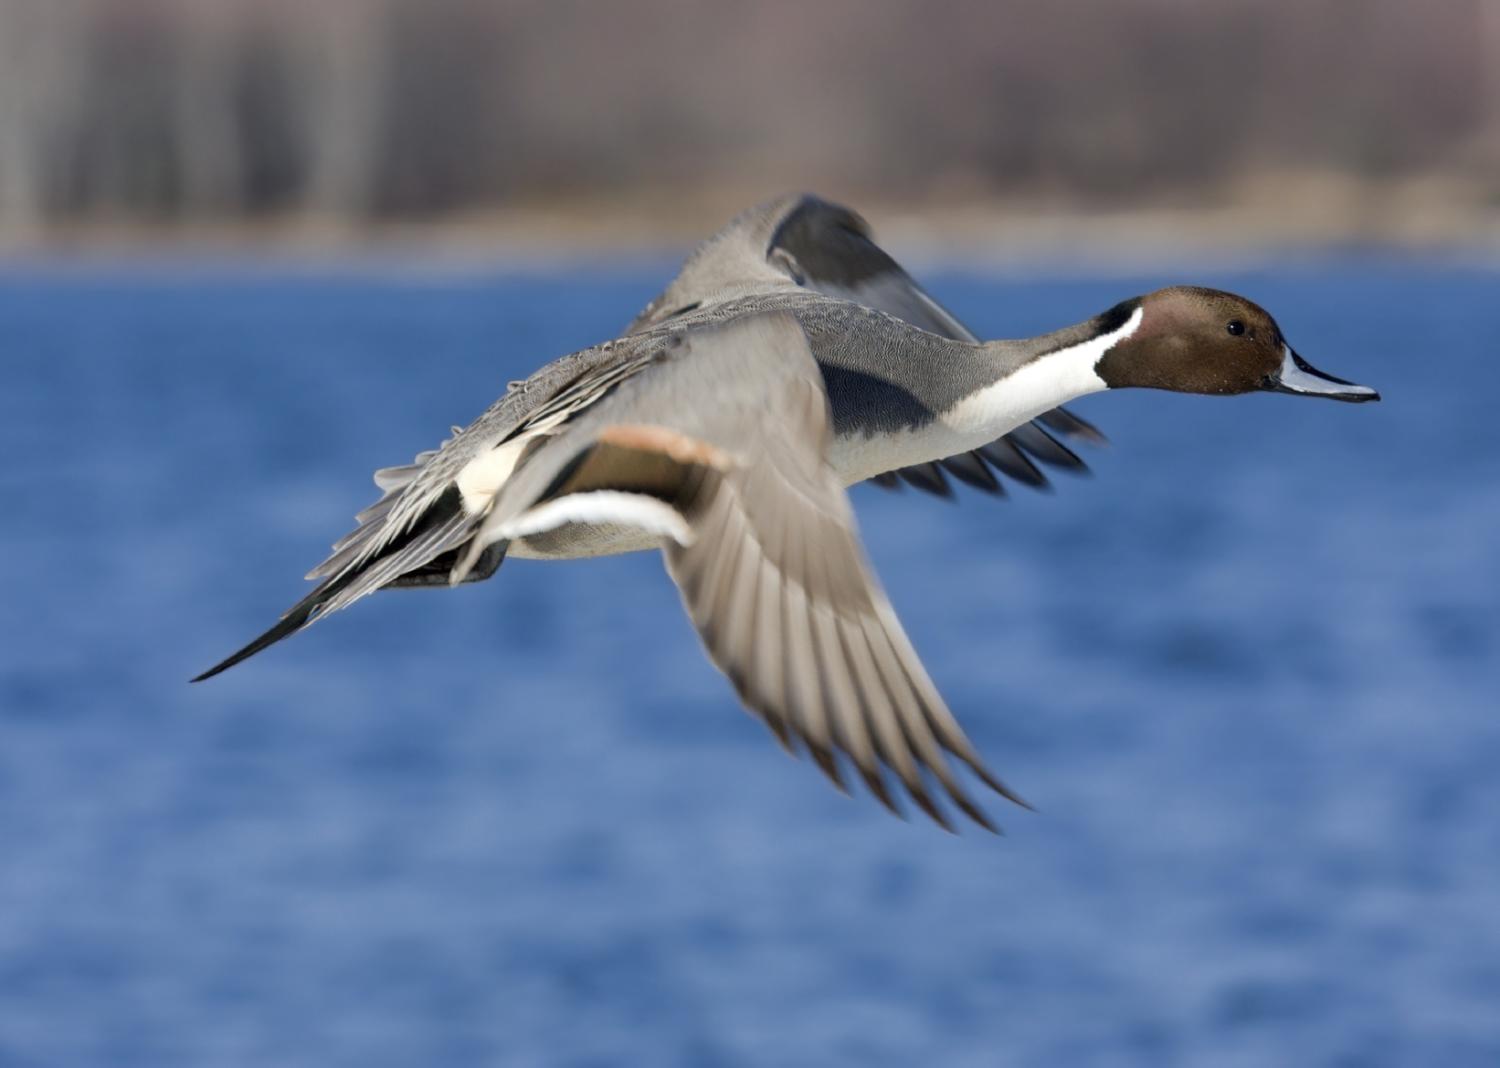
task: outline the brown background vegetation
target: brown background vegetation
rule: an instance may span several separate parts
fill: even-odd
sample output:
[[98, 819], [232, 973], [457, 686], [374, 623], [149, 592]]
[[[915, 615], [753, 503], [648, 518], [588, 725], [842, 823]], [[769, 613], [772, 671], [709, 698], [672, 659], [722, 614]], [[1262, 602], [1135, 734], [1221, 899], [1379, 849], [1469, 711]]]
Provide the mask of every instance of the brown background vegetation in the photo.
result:
[[1011, 0], [1007, 2], [810, 0], [701, 4], [664, 0], [605, 3], [559, 0], [0, 0], [0, 240], [26, 244], [123, 230], [360, 234], [397, 224], [467, 227], [521, 217], [625, 220], [672, 241], [771, 191], [804, 186], [866, 202], [1032, 215], [1234, 208], [1238, 226], [1376, 236], [1481, 234], [1500, 201], [1500, 0]]

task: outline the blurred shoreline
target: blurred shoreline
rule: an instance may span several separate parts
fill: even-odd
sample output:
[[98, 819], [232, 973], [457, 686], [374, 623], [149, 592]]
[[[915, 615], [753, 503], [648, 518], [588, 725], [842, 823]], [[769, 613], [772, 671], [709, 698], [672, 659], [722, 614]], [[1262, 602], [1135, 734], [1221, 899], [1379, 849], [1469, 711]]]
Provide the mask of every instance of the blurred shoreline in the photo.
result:
[[801, 187], [855, 207], [902, 257], [1017, 264], [1049, 259], [1120, 261], [1335, 247], [1492, 250], [1500, 246], [1500, 1], [1470, 0], [1423, 6], [1404, 0], [1217, 0], [1103, 0], [975, 6], [962, 0], [687, 5], [658, 0], [585, 6], [551, 0], [108, 0], [0, 0], [0, 261], [198, 255], [326, 261], [373, 254], [550, 261], [683, 250], [764, 198]]
[[[1346, 254], [1382, 258], [1432, 257], [1500, 264], [1500, 206], [1487, 209], [1417, 188], [1332, 198], [1321, 196], [1128, 209], [1075, 210], [1033, 203], [911, 204], [810, 189], [858, 209], [883, 243], [909, 264], [1020, 270], [1030, 265], [1103, 269], [1180, 261], [1229, 265]], [[0, 267], [196, 260], [305, 266], [409, 260], [413, 266], [552, 269], [585, 263], [680, 257], [745, 208], [780, 191], [768, 191], [731, 202], [722, 197], [678, 198], [667, 204], [649, 197], [566, 199], [455, 213], [420, 221], [367, 223], [356, 226], [303, 213], [246, 220], [147, 225], [135, 221], [72, 223], [0, 244]]]

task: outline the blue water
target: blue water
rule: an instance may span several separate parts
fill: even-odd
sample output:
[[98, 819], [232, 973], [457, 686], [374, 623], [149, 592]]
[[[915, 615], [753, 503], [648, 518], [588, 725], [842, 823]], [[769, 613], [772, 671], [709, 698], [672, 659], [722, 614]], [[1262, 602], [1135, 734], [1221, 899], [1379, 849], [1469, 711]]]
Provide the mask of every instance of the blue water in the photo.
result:
[[[184, 1065], [1491, 1065], [1500, 1064], [1500, 394], [1500, 275], [1473, 267], [1336, 261], [1192, 276], [1260, 299], [1315, 365], [1381, 388], [1385, 403], [1358, 407], [1269, 396], [1217, 400], [1142, 393], [1089, 398], [1077, 406], [1114, 440], [1089, 456], [1097, 476], [999, 502], [964, 491], [957, 505], [862, 487], [854, 495], [871, 555], [930, 670], [994, 768], [1040, 809], [990, 805], [1009, 835], [950, 835], [834, 793], [808, 764], [786, 759], [707, 664], [654, 554], [558, 565], [513, 560], [482, 587], [382, 594], [200, 687], [185, 680], [259, 631], [303, 591], [299, 577], [375, 495], [367, 474], [431, 446], [537, 364], [616, 332], [663, 278], [667, 263], [546, 274], [405, 272], [393, 265], [323, 272], [202, 266], [8, 268], [0, 277], [3, 598], [0, 622], [0, 1065]], [[933, 288], [984, 335], [1033, 334], [1184, 274], [1036, 280], [938, 273]]]

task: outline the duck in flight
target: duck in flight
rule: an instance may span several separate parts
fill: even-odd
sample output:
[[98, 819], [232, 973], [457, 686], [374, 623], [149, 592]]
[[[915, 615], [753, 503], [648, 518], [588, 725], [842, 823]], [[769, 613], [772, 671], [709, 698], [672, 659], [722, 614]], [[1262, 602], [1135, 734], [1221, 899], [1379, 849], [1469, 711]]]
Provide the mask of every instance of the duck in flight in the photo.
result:
[[1088, 440], [1098, 432], [1059, 406], [1089, 393], [1133, 386], [1214, 395], [1269, 391], [1357, 402], [1379, 399], [1376, 391], [1316, 371], [1291, 348], [1269, 314], [1242, 296], [1181, 285], [1127, 300], [1076, 325], [1030, 339], [978, 342], [880, 249], [852, 211], [805, 196], [753, 208], [693, 254], [676, 280], [618, 339], [558, 359], [512, 387], [474, 422], [411, 464], [375, 472], [383, 494], [308, 578], [320, 583], [268, 631], [197, 678], [206, 679], [380, 588], [472, 582], [492, 575], [506, 556], [557, 560], [658, 548], [711, 659], [789, 752], [804, 749], [839, 789], [846, 789], [846, 761], [883, 805], [900, 815], [887, 775], [935, 822], [953, 829], [937, 793], [980, 826], [996, 829], [960, 783], [952, 759], [1005, 798], [1025, 804], [986, 768], [922, 666], [863, 555], [845, 486], [893, 474], [928, 489], [947, 489], [942, 471], [994, 491], [997, 472], [1035, 483], [1033, 458], [1073, 468], [1078, 459], [1052, 435]]

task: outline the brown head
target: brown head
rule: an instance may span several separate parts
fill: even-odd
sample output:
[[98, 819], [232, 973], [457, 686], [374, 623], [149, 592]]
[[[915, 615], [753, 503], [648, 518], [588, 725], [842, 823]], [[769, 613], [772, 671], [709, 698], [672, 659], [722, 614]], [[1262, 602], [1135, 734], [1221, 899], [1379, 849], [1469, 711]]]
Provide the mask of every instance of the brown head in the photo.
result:
[[1100, 358], [1095, 370], [1110, 388], [1141, 387], [1213, 395], [1239, 394], [1255, 391], [1274, 391], [1356, 402], [1380, 399], [1377, 392], [1316, 371], [1290, 348], [1273, 318], [1262, 307], [1234, 294], [1205, 288], [1180, 286], [1159, 290], [1116, 308], [1106, 316], [1124, 324], [1139, 309], [1140, 322]]

